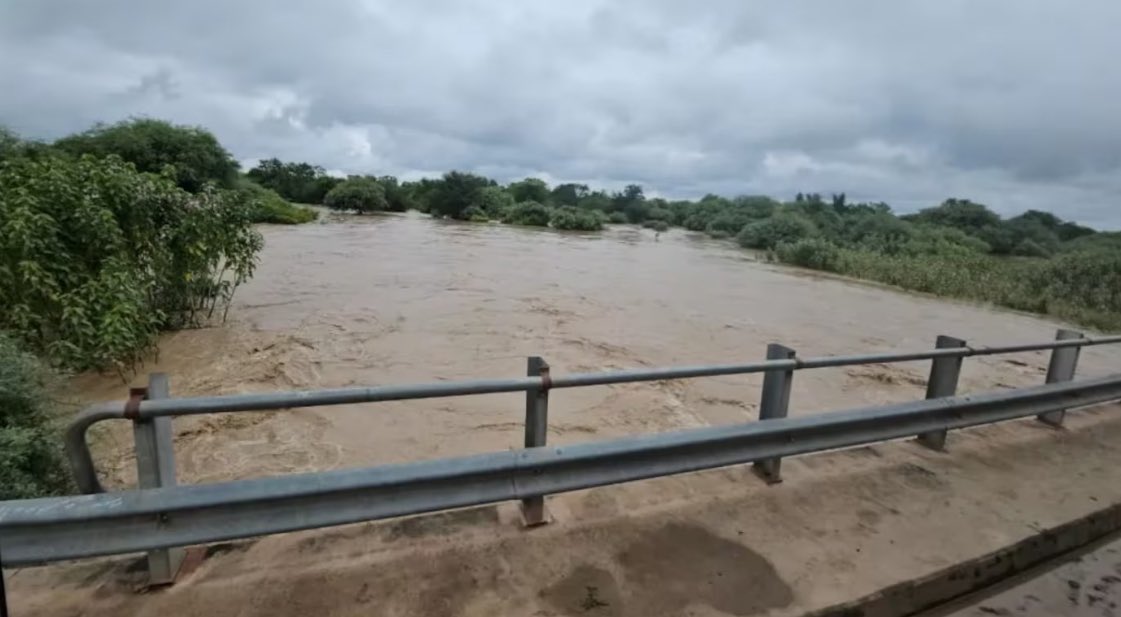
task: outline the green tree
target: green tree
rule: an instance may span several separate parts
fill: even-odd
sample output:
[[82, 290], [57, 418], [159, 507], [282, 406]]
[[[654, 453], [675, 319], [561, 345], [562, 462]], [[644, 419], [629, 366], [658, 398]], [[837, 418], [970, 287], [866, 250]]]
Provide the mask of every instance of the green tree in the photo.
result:
[[500, 220], [504, 213], [515, 205], [515, 201], [508, 191], [498, 186], [488, 186], [482, 188], [477, 191], [475, 199], [472, 205], [478, 208], [486, 218]]
[[568, 205], [575, 206], [580, 204], [580, 201], [588, 195], [589, 189], [586, 184], [564, 183], [555, 187], [552, 191], [550, 197], [550, 201], [557, 205]]
[[274, 191], [286, 200], [302, 203], [321, 204], [327, 193], [342, 180], [328, 176], [323, 168], [306, 163], [286, 163], [274, 158], [262, 160], [247, 173], [248, 177], [262, 186]]
[[740, 245], [748, 248], [767, 249], [773, 249], [780, 243], [788, 243], [817, 235], [818, 231], [812, 222], [803, 215], [795, 212], [781, 211], [771, 217], [745, 226], [736, 238]]
[[482, 189], [495, 184], [492, 180], [474, 174], [456, 171], [444, 173], [442, 180], [435, 183], [427, 192], [427, 200], [428, 210], [432, 215], [461, 219], [467, 218], [465, 212], [468, 207], [475, 205], [478, 199], [478, 194]]
[[517, 182], [511, 183], [507, 189], [515, 202], [535, 202], [543, 204], [549, 200], [550, 192], [546, 183], [541, 179], [529, 177]]
[[403, 212], [414, 209], [417, 209], [418, 205], [413, 193], [408, 187], [401, 185], [396, 177], [387, 175], [378, 178], [378, 181], [384, 189], [388, 206], [388, 210], [396, 212]]
[[985, 206], [966, 199], [947, 199], [938, 207], [924, 209], [918, 213], [903, 218], [916, 222], [953, 227], [975, 234], [986, 227], [1000, 225], [1001, 221], [1000, 217]]
[[335, 187], [324, 197], [324, 205], [332, 209], [364, 213], [387, 210], [389, 206], [384, 187], [375, 179], [367, 176], [352, 176]]
[[98, 157], [115, 155], [132, 164], [141, 172], [163, 173], [167, 168], [180, 188], [193, 193], [201, 191], [207, 183], [213, 183], [222, 188], [233, 188], [237, 177], [238, 164], [210, 132], [200, 127], [176, 125], [161, 120], [147, 119], [133, 119], [110, 125], [98, 125], [88, 131], [60, 139], [53, 144], [56, 148], [76, 156], [88, 154]]

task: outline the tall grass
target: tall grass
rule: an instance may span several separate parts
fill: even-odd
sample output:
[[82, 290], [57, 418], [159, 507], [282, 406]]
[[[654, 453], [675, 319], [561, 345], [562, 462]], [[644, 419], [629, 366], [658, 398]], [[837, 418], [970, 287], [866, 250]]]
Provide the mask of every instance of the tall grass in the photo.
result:
[[891, 255], [873, 251], [839, 247], [822, 239], [807, 239], [778, 245], [772, 256], [781, 262], [878, 282], [913, 291], [992, 304], [1018, 310], [1048, 315], [1100, 330], [1121, 330], [1121, 255], [1114, 251], [1090, 251], [1067, 254], [1054, 258], [1003, 257], [969, 252], [912, 255], [904, 254]]

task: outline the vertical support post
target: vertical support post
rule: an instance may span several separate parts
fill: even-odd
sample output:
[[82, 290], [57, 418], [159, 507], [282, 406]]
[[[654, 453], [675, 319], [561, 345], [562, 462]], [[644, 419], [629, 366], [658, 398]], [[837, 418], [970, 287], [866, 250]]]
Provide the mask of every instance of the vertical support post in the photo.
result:
[[[931, 399], [955, 396], [957, 386], [964, 357], [937, 357], [932, 360], [930, 375], [927, 384], [926, 399]], [[918, 440], [922, 445], [937, 451], [944, 451], [947, 437], [947, 430], [935, 430], [918, 435]], [[966, 341], [951, 336], [939, 335], [936, 341], [936, 348], [941, 349], [966, 347]]]
[[[172, 421], [170, 417], [144, 419], [134, 418], [133, 423], [139, 489], [175, 486], [176, 476], [174, 457]], [[148, 551], [147, 557], [150, 586], [166, 585], [174, 582], [184, 556], [184, 548], [168, 548]], [[149, 376], [149, 386], [139, 392], [147, 399], [169, 398], [169, 384], [167, 374], [154, 373]], [[160, 523], [166, 522], [161, 514]]]
[[[548, 419], [548, 387], [526, 390], [525, 433], [524, 448], [542, 447], [546, 446]], [[544, 495], [523, 498], [521, 505], [524, 524], [529, 527], [542, 525], [548, 522], [548, 515], [545, 508]], [[538, 376], [543, 377], [543, 383], [548, 383], [550, 367], [542, 357], [532, 356], [527, 358], [527, 376], [533, 377]]]
[[[1055, 383], [1071, 381], [1075, 373], [1080, 353], [1082, 347], [1053, 348], [1046, 377], [1046, 383]], [[1057, 410], [1037, 415], [1037, 419], [1046, 424], [1056, 427], [1061, 427], [1065, 416], [1066, 410]], [[1076, 331], [1064, 329], [1058, 329], [1055, 340], [1067, 340], [1083, 338], [1083, 333]]]
[[[787, 417], [793, 374], [793, 368], [771, 370], [765, 371], [759, 409], [759, 421]], [[753, 470], [769, 484], [781, 483], [781, 458], [771, 458], [757, 461], [753, 464]], [[796, 351], [779, 343], [767, 344], [766, 360], [782, 360], [795, 359]]]

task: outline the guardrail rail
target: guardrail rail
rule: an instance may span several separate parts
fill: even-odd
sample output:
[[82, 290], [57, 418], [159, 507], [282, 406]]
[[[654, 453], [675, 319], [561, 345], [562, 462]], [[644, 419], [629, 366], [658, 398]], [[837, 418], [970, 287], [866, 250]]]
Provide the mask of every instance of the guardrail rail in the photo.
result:
[[[167, 376], [153, 373], [146, 388], [132, 389], [127, 401], [91, 405], [78, 414], [66, 432], [66, 450], [82, 495], [0, 502], [0, 565], [11, 566], [146, 551], [151, 584], [172, 583], [186, 546], [515, 500], [520, 501], [526, 525], [540, 525], [548, 520], [544, 499], [550, 494], [751, 462], [767, 483], [780, 482], [783, 457], [915, 436], [927, 447], [943, 450], [949, 430], [1030, 416], [1059, 427], [1068, 409], [1121, 399], [1121, 374], [1072, 382], [1082, 347], [1121, 343], [1121, 336], [1087, 337], [1072, 330], [1060, 330], [1055, 341], [977, 348], [956, 337], [938, 336], [934, 350], [799, 359], [792, 348], [769, 344], [765, 362], [631, 370], [551, 376], [548, 364], [541, 357], [529, 357], [525, 378], [170, 399]], [[171, 422], [172, 416], [258, 411], [369, 402], [499, 393], [526, 392], [524, 449], [419, 462], [198, 485], [176, 485]], [[645, 435], [552, 448], [546, 446], [549, 394], [555, 389], [645, 381], [764, 373], [758, 422]], [[807, 369], [924, 360], [932, 361], [925, 400], [790, 418], [787, 414], [794, 372]], [[956, 396], [958, 378], [964, 357], [1052, 350], [1045, 384], [1021, 389]], [[106, 493], [100, 485], [85, 434], [94, 423], [121, 418], [133, 422], [139, 489]]]

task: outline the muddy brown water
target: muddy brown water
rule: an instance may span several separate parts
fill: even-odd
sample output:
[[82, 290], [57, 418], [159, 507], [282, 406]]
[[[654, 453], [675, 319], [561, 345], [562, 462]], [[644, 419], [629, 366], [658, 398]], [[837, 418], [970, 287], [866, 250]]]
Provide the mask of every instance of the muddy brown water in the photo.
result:
[[[327, 216], [319, 224], [262, 228], [267, 242], [255, 278], [239, 290], [226, 325], [169, 334], [161, 341], [159, 358], [143, 370], [169, 372], [174, 396], [523, 376], [527, 355], [543, 355], [557, 374], [651, 366], [762, 360], [767, 342], [782, 342], [805, 356], [929, 348], [938, 334], [950, 334], [981, 345], [1051, 339], [1057, 324], [1040, 318], [900, 292], [763, 263], [731, 244], [676, 230], [656, 236], [652, 231], [620, 226], [599, 234], [576, 234], [496, 225], [447, 222], [410, 214], [370, 217]], [[203, 482], [457, 455], [521, 447], [524, 396], [507, 394], [177, 419], [176, 444], [180, 481]], [[550, 402], [549, 442], [562, 443], [753, 420], [762, 377], [753, 375], [573, 389], [553, 392]], [[791, 415], [922, 398], [928, 364], [922, 362], [804, 371], [795, 375]], [[966, 359], [960, 390], [977, 391], [1042, 383], [1047, 360], [1045, 353]], [[135, 477], [128, 426], [120, 423], [97, 429], [95, 456], [110, 485], [127, 485]], [[125, 386], [114, 376], [82, 375], [72, 383], [82, 402], [124, 398]], [[1121, 366], [1121, 350], [1098, 348], [1084, 352], [1080, 375], [1104, 374]]]

